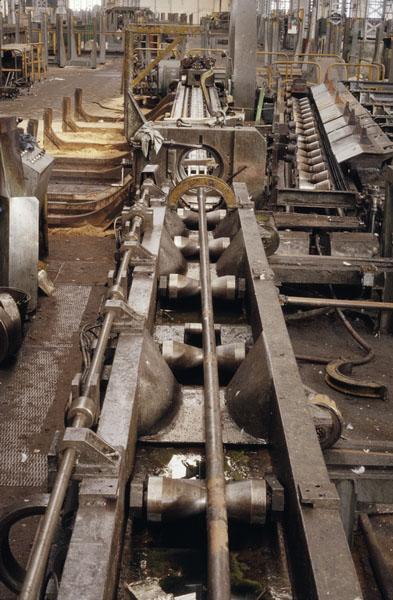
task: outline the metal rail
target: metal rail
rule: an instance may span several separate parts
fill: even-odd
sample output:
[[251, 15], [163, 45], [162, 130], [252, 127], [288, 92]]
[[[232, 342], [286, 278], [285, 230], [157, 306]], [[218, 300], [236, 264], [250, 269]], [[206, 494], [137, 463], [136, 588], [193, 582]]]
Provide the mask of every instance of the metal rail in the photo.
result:
[[331, 63], [327, 68], [326, 72], [326, 76], [329, 80], [331, 69], [346, 68], [346, 77], [348, 80], [348, 70], [355, 67], [357, 80], [359, 80], [361, 73], [361, 69], [365, 67], [368, 68], [368, 76], [369, 80], [380, 80], [382, 73], [379, 63]]
[[208, 592], [210, 600], [230, 600], [230, 576], [228, 542], [228, 527], [225, 491], [224, 462], [217, 357], [215, 338], [211, 281], [207, 223], [205, 201], [205, 194], [203, 188], [198, 188], [200, 260], [200, 272], [202, 311], [204, 386], [205, 430], [206, 459], [207, 473], [206, 479], [207, 499], [208, 573]]
[[[67, 448], [64, 453], [58, 471], [53, 490], [51, 494], [47, 509], [39, 527], [39, 535], [36, 536], [21, 593], [19, 597], [20, 600], [37, 600], [41, 589], [51, 548], [59, 521], [60, 515], [77, 457], [77, 451], [72, 448]], [[84, 397], [89, 396], [97, 376], [101, 372], [105, 356], [105, 351], [115, 316], [114, 311], [108, 311], [105, 316], [89, 371], [82, 391]], [[124, 255], [116, 279], [116, 286], [121, 285], [122, 275], [127, 268], [131, 257], [131, 253], [129, 249]], [[71, 427], [84, 427], [89, 426], [87, 414], [76, 415], [72, 422]]]

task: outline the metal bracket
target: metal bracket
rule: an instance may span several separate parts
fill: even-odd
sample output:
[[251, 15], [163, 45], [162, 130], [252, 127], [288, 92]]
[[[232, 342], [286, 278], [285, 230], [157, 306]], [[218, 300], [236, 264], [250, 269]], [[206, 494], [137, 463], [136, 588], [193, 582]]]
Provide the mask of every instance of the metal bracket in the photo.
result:
[[106, 477], [104, 478], [85, 478], [81, 483], [79, 490], [79, 505], [98, 506], [105, 506], [108, 500], [111, 501], [116, 501], [119, 494], [119, 478]]
[[[81, 386], [82, 374], [80, 373], [76, 373], [72, 380], [71, 387], [71, 391], [68, 405], [66, 410], [71, 406], [72, 402], [78, 398], [81, 394]], [[89, 396], [99, 405], [100, 389], [100, 379], [98, 374], [96, 374], [90, 385], [89, 390]]]
[[282, 512], [284, 511], [284, 505], [285, 501], [284, 494], [284, 488], [273, 474], [269, 473], [265, 473], [265, 479], [269, 492], [271, 505], [271, 509], [273, 513]]
[[301, 504], [315, 508], [321, 508], [325, 509], [336, 510], [340, 508], [340, 499], [335, 486], [333, 483], [308, 483], [310, 484], [299, 483], [298, 485], [299, 499]]
[[362, 284], [364, 287], [368, 287], [372, 288], [374, 286], [375, 280], [375, 273], [374, 273], [370, 271], [365, 271], [363, 274], [362, 280]]
[[125, 302], [122, 300], [110, 299], [105, 302], [104, 312], [108, 312], [113, 311], [115, 315], [123, 319], [123, 325], [134, 326], [138, 325], [143, 328], [144, 321], [144, 317], [136, 312]]
[[[124, 297], [127, 293], [127, 269], [124, 269], [122, 273], [121, 272], [121, 277], [119, 285], [123, 292]], [[108, 291], [108, 298], [111, 289], [116, 283], [116, 279], [115, 272], [114, 270], [110, 270], [108, 273], [107, 279]]]
[[125, 224], [128, 220], [131, 224], [133, 217], [139, 216], [143, 221], [143, 231], [153, 228], [153, 210], [145, 205], [140, 201], [135, 203], [132, 207], [128, 207], [123, 209], [121, 217], [122, 217], [122, 223]]
[[142, 246], [140, 242], [136, 240], [127, 240], [122, 243], [121, 250], [122, 253], [126, 251], [131, 250], [132, 252], [132, 256], [129, 263], [135, 266], [153, 263], [156, 257], [148, 250], [143, 246]]
[[78, 458], [75, 474], [76, 476], [93, 475], [95, 476], [105, 474], [112, 475], [117, 475], [120, 461], [120, 453], [91, 430], [86, 428], [68, 427], [65, 431], [60, 450], [63, 451], [69, 448], [76, 450]]

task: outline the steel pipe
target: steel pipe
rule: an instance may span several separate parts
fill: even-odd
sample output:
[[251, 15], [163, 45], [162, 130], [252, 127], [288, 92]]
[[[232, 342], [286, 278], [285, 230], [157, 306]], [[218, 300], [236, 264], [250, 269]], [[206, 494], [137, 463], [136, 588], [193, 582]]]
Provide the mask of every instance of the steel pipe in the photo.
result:
[[282, 305], [291, 306], [303, 306], [315, 308], [324, 307], [355, 309], [390, 310], [393, 310], [393, 302], [382, 302], [366, 300], [354, 300], [323, 298], [314, 298], [280, 295], [280, 301]]
[[205, 438], [206, 455], [207, 519], [208, 554], [208, 596], [210, 600], [231, 600], [228, 537], [228, 524], [224, 470], [224, 457], [219, 389], [218, 365], [215, 338], [208, 240], [208, 234], [205, 203], [205, 195], [203, 189], [198, 188], [199, 225], [200, 259], [200, 271], [202, 310], [204, 386]]

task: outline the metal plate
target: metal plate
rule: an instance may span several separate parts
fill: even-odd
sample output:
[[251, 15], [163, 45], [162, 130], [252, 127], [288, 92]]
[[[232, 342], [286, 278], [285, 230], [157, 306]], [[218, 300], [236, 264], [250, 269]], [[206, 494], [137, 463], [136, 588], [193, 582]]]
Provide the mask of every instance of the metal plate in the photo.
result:
[[280, 236], [280, 243], [275, 255], [309, 256], [310, 252], [310, 233], [299, 231], [280, 231], [279, 238]]
[[[164, 429], [157, 434], [141, 437], [139, 441], [169, 444], [205, 444], [204, 429], [203, 398], [203, 392], [202, 388], [184, 386], [182, 390], [182, 400], [178, 411], [172, 422]], [[220, 394], [221, 408], [221, 417], [223, 425], [223, 440], [224, 444], [244, 445], [266, 445], [267, 441], [263, 439], [254, 437], [241, 430], [231, 418], [225, 405], [224, 390]]]

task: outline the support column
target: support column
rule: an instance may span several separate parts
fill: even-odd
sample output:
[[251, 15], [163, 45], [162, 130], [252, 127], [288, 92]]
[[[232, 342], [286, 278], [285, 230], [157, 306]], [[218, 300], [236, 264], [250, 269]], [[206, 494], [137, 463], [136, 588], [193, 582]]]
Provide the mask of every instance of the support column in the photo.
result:
[[233, 79], [233, 92], [235, 107], [244, 108], [246, 113], [246, 119], [251, 121], [254, 117], [256, 92], [256, 61], [257, 39], [257, 19], [256, 0], [232, 0], [230, 32], [230, 47], [233, 70], [232, 81]]
[[[393, 255], [393, 167], [387, 166], [384, 172], [386, 181], [384, 209], [383, 214], [382, 251], [383, 257], [391, 258]], [[381, 313], [380, 322], [380, 329], [382, 333], [392, 333], [393, 329], [393, 316], [392, 312], [387, 311]], [[389, 272], [385, 274], [385, 282], [383, 292], [383, 301], [393, 301], [393, 273]]]
[[75, 46], [75, 43], [73, 27], [73, 17], [72, 12], [69, 8], [67, 11], [67, 17], [66, 21], [67, 27], [67, 46], [66, 50], [67, 60], [71, 61], [74, 59], [73, 54], [73, 50]]
[[44, 71], [45, 75], [47, 73], [48, 65], [48, 18], [46, 13], [42, 11], [41, 16], [41, 40], [43, 45], [42, 48], [42, 56]]
[[94, 69], [97, 67], [97, 40], [96, 42], [97, 34], [97, 20], [95, 16], [94, 15], [92, 22], [93, 39], [92, 39], [91, 60], [91, 68]]
[[20, 42], [20, 14], [19, 9], [15, 11], [15, 43], [19, 44]]
[[57, 60], [58, 66], [62, 68], [66, 66], [66, 56], [64, 40], [63, 20], [63, 16], [59, 13], [56, 17], [57, 42]]
[[106, 60], [106, 46], [105, 23], [105, 18], [104, 13], [101, 13], [100, 16], [99, 21], [100, 25], [99, 44], [99, 64], [105, 64]]

